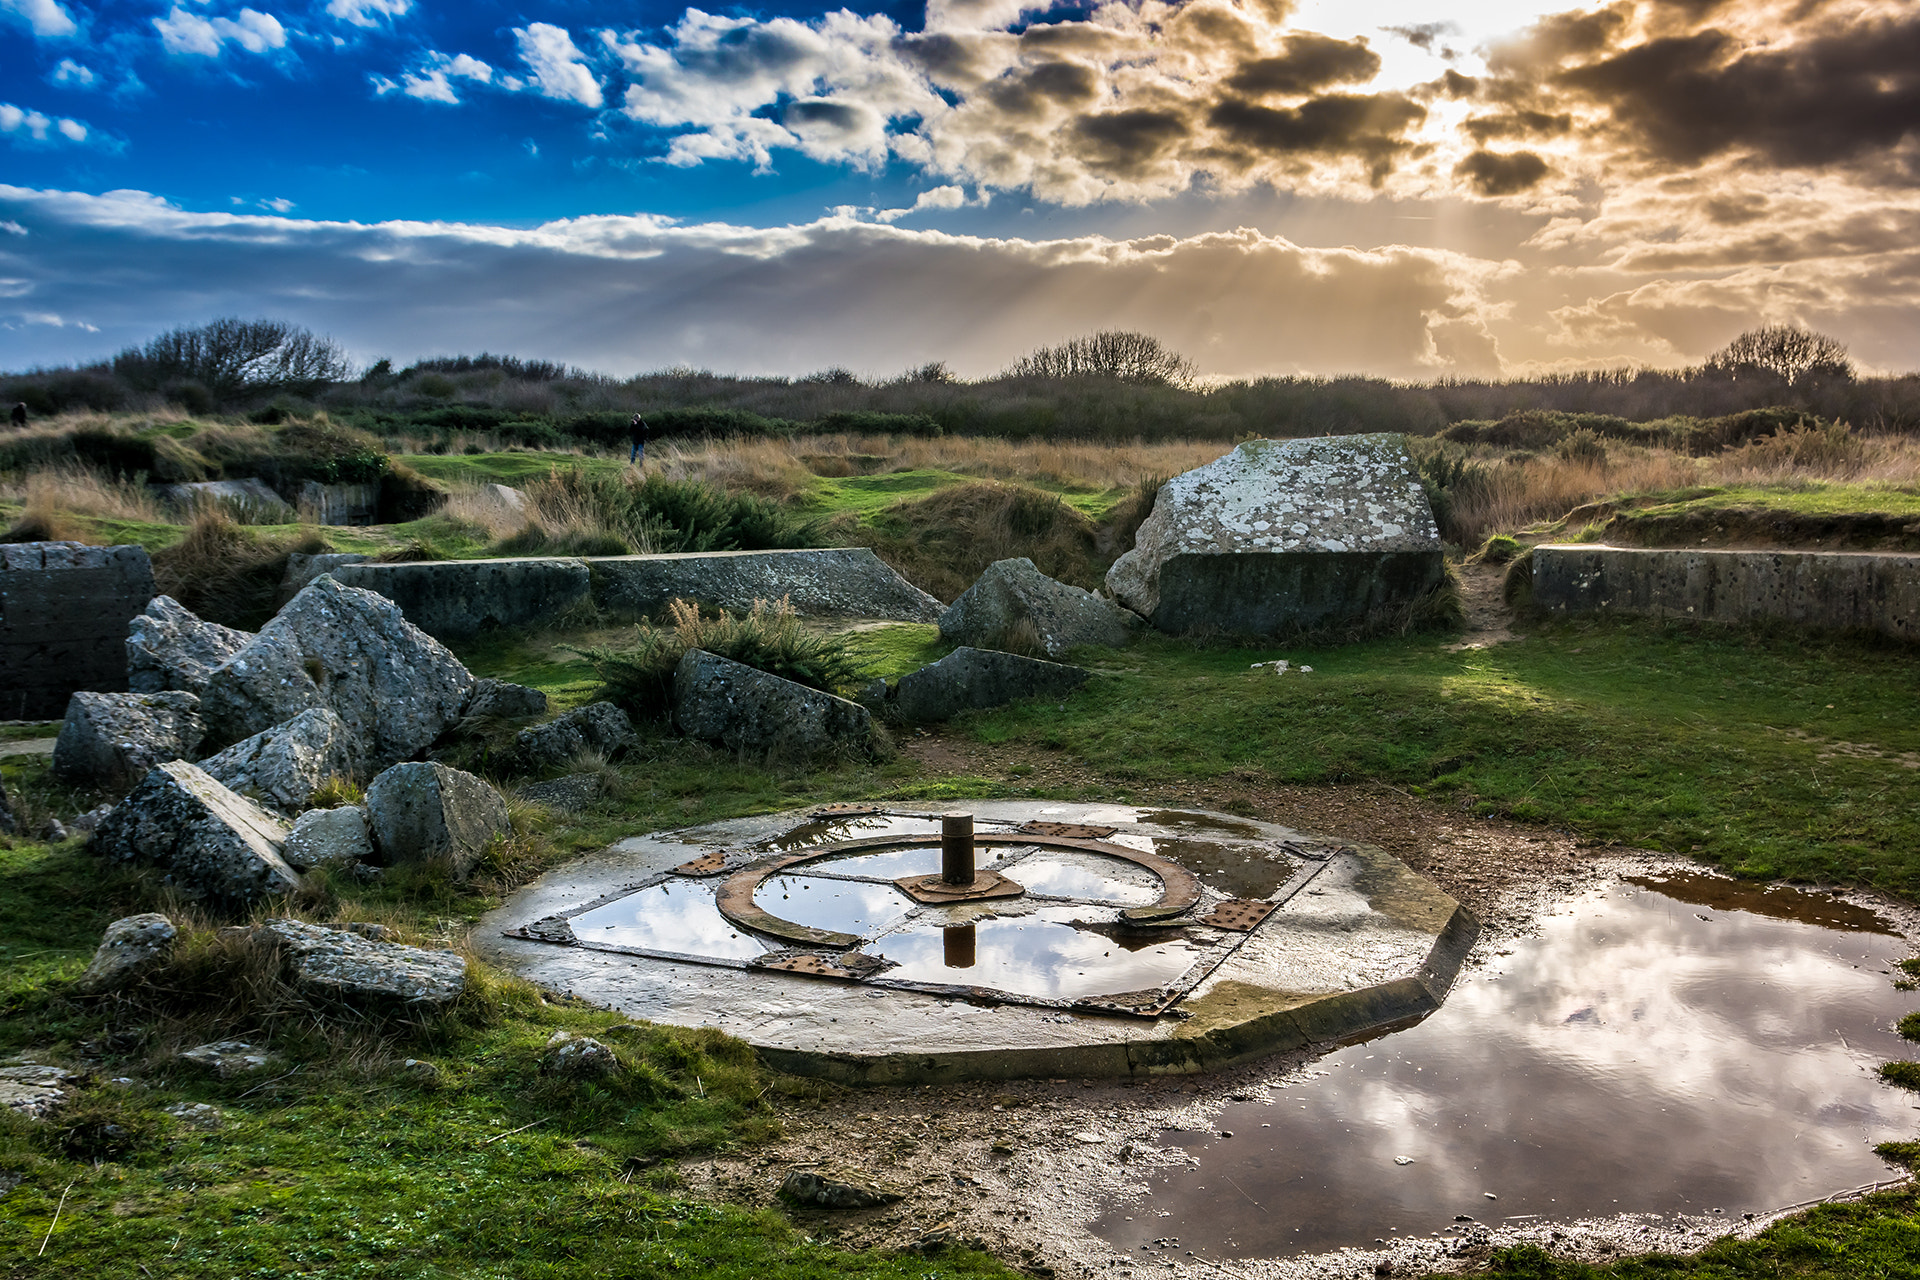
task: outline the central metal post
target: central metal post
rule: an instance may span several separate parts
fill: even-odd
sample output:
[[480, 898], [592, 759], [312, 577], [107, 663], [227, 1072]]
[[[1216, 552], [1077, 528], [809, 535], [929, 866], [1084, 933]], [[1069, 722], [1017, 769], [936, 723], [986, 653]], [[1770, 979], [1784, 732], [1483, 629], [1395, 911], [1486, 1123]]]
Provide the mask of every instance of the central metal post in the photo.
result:
[[973, 834], [973, 814], [965, 812], [949, 812], [941, 815], [942, 881], [951, 886], [970, 886], [976, 879], [975, 852]]
[[943, 957], [946, 968], [970, 968], [976, 964], [976, 928], [973, 923], [943, 927]]

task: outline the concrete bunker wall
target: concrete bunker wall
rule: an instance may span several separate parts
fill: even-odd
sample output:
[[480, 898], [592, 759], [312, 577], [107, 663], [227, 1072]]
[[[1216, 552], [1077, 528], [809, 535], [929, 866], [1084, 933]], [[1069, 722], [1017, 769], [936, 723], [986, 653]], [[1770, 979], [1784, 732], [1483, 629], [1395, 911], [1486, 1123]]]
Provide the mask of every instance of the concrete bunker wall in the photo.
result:
[[1382, 624], [1445, 584], [1444, 554], [1434, 551], [1256, 553], [1252, 554], [1179, 554], [1160, 570], [1159, 603], [1153, 621], [1162, 630], [1177, 634], [1198, 628], [1214, 628], [1259, 635], [1281, 634], [1296, 629]]
[[802, 615], [882, 618], [918, 622], [936, 622], [944, 606], [912, 585], [865, 547], [570, 558], [538, 558], [344, 565], [331, 570], [341, 583], [373, 590], [397, 603], [411, 623], [441, 640], [466, 638], [489, 626], [519, 628], [546, 622], [571, 605], [588, 600], [608, 612], [626, 616], [659, 615], [678, 597], [709, 606], [745, 610], [758, 600], [788, 599]]
[[1598, 545], [1542, 545], [1533, 551], [1533, 594], [1536, 605], [1549, 613], [1615, 612], [1731, 623], [1776, 620], [1825, 629], [1869, 631], [1909, 641], [1920, 640], [1920, 555], [1808, 551], [1626, 548]]
[[144, 610], [156, 593], [151, 563], [146, 549], [138, 546], [93, 547], [67, 541], [0, 545], [0, 718], [49, 719], [63, 716], [70, 695], [79, 690], [122, 691], [128, 689], [127, 641], [129, 621]]

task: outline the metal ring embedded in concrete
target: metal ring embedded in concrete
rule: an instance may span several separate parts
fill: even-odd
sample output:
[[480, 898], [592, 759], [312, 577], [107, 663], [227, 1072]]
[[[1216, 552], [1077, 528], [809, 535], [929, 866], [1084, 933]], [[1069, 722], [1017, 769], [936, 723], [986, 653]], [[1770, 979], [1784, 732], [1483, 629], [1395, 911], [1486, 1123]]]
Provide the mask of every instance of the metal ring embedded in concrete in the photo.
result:
[[[862, 942], [859, 936], [812, 928], [776, 917], [753, 901], [761, 884], [772, 875], [788, 872], [803, 864], [868, 849], [941, 846], [945, 835], [884, 836], [818, 846], [782, 859], [741, 869], [728, 878], [715, 893], [719, 913], [735, 925], [804, 945], [845, 948]], [[1015, 832], [975, 833], [973, 843], [1036, 847], [1090, 853], [1126, 861], [1157, 876], [1163, 891], [1154, 903], [1122, 909], [1119, 916], [1127, 922], [1146, 924], [1170, 919], [1191, 910], [1201, 900], [1201, 884], [1191, 871], [1159, 855], [1104, 841], [1019, 834]]]

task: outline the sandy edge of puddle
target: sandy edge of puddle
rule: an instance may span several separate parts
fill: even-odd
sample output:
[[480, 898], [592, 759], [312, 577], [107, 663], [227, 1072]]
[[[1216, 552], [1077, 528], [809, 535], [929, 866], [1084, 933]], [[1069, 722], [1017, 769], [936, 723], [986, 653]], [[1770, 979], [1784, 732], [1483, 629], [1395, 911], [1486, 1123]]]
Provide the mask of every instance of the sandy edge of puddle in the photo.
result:
[[[1303, 1280], [1308, 1277], [1368, 1275], [1384, 1259], [1399, 1273], [1472, 1269], [1492, 1247], [1532, 1242], [1560, 1256], [1596, 1261], [1649, 1251], [1690, 1252], [1731, 1231], [1749, 1235], [1769, 1222], [1631, 1215], [1571, 1223], [1494, 1225], [1483, 1243], [1459, 1249], [1453, 1241], [1405, 1239], [1386, 1246], [1285, 1259], [1211, 1259], [1189, 1255], [1178, 1243], [1152, 1253], [1122, 1254], [1086, 1229], [1104, 1205], [1142, 1189], [1146, 1177], [1185, 1158], [1152, 1145], [1158, 1130], [1201, 1127], [1227, 1102], [1258, 1100], [1268, 1087], [1306, 1072], [1324, 1051], [1307, 1049], [1211, 1076], [1158, 1081], [1035, 1081], [830, 1091], [823, 1100], [779, 1103], [784, 1136], [746, 1156], [689, 1160], [679, 1170], [686, 1195], [748, 1206], [777, 1208], [776, 1188], [792, 1168], [841, 1169], [905, 1194], [898, 1204], [866, 1211], [787, 1211], [796, 1225], [816, 1239], [849, 1248], [904, 1249], [964, 1241], [1038, 1275]], [[1530, 932], [1551, 906], [1620, 876], [1707, 871], [1701, 864], [1669, 856], [1582, 847], [1563, 835], [1515, 825], [1448, 816], [1427, 829], [1424, 856], [1407, 859], [1480, 912], [1486, 927], [1466, 966], [1475, 970]], [[1920, 937], [1920, 910], [1848, 890], [1832, 896], [1875, 910], [1908, 940]], [[1901, 1181], [1891, 1169], [1883, 1186]]]

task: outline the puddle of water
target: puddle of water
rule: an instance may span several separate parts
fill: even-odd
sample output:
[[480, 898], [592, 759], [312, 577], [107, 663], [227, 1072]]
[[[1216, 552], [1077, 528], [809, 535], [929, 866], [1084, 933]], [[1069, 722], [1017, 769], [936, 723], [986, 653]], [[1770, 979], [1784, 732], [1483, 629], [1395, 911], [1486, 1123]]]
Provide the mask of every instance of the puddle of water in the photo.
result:
[[1271, 855], [1259, 847], [1222, 844], [1208, 841], [1157, 839], [1154, 851], [1173, 860], [1193, 872], [1208, 887], [1236, 898], [1263, 900], [1269, 898], [1293, 877], [1296, 869], [1289, 860]]
[[779, 851], [791, 851], [821, 844], [891, 835], [914, 835], [937, 834], [940, 828], [937, 818], [874, 815], [861, 817], [826, 819], [805, 822], [782, 834], [763, 841], [759, 847]]
[[767, 950], [760, 943], [725, 920], [715, 905], [713, 882], [671, 881], [636, 892], [572, 918], [569, 923], [576, 937], [586, 942], [720, 958], [752, 959]]
[[1893, 931], [1877, 913], [1831, 896], [1693, 872], [1682, 872], [1656, 876], [1626, 878], [1628, 883], [1653, 890], [1679, 900], [1716, 909], [1745, 911], [1773, 918], [1799, 921], [1832, 929], [1887, 934]]
[[1007, 873], [1031, 893], [1044, 895], [1132, 905], [1142, 905], [1157, 901], [1162, 891], [1158, 877], [1142, 869], [1116, 859], [1049, 851], [1042, 851], [1022, 860]]
[[1133, 820], [1139, 823], [1165, 827], [1192, 828], [1255, 839], [1263, 838], [1264, 834], [1259, 828], [1249, 823], [1235, 821], [1205, 813], [1172, 810], [1143, 811]]
[[[1049, 908], [1028, 916], [977, 921], [970, 954], [951, 945], [944, 928], [922, 924], [884, 937], [862, 949], [899, 965], [885, 977], [931, 983], [979, 985], [1020, 995], [1066, 999], [1147, 989], [1167, 983], [1183, 974], [1199, 956], [1195, 949], [1178, 940], [1167, 940], [1139, 950], [1130, 950], [1093, 931], [1072, 926], [1073, 908]], [[948, 959], [957, 953], [972, 959], [970, 966], [949, 965]]]
[[763, 882], [754, 895], [755, 904], [776, 917], [812, 928], [866, 936], [904, 917], [916, 904], [893, 885], [800, 876], [774, 876]]
[[[941, 870], [941, 852], [937, 845], [869, 853], [857, 853], [806, 864], [805, 870], [830, 872], [836, 875], [858, 876], [889, 880], [910, 876], [932, 874]], [[976, 865], [987, 865], [1000, 860], [1009, 853], [1020, 851], [1016, 848], [976, 845]]]
[[1619, 884], [1565, 904], [1498, 964], [1462, 979], [1441, 1009], [1416, 1027], [1333, 1052], [1261, 1103], [1226, 1106], [1206, 1132], [1163, 1132], [1158, 1141], [1190, 1151], [1199, 1164], [1155, 1173], [1148, 1197], [1110, 1208], [1094, 1229], [1122, 1250], [1170, 1235], [1198, 1253], [1281, 1257], [1451, 1229], [1458, 1213], [1486, 1221], [1530, 1214], [1557, 1221], [1625, 1213], [1761, 1213], [1890, 1176], [1871, 1145], [1913, 1136], [1911, 1097], [1874, 1077], [1879, 1061], [1910, 1055], [1890, 1024], [1915, 1005], [1884, 972], [1910, 948], [1886, 932], [1842, 932], [1804, 922], [1777, 891], [1764, 896], [1774, 912], [1726, 911], [1651, 889]]

